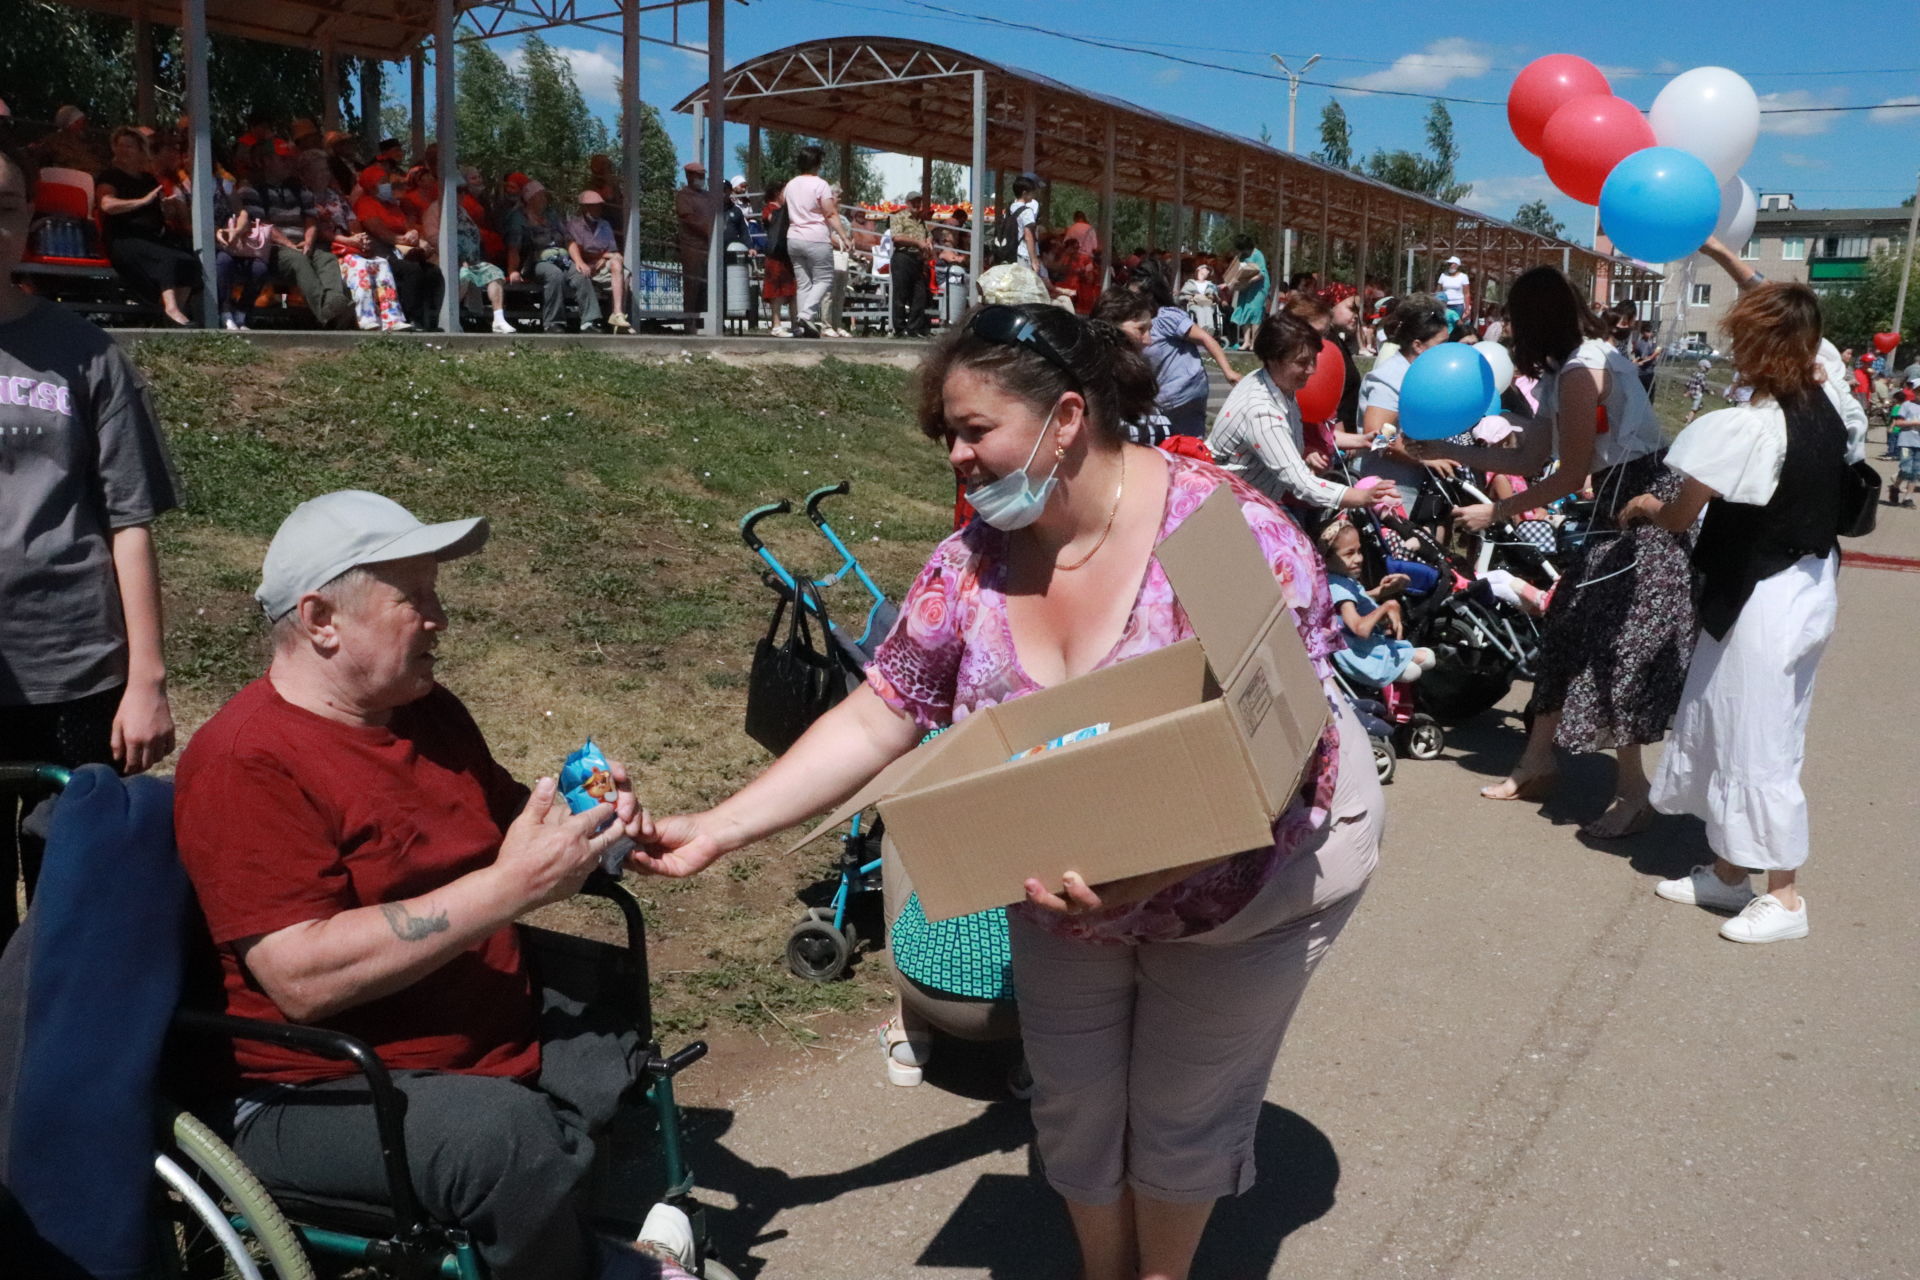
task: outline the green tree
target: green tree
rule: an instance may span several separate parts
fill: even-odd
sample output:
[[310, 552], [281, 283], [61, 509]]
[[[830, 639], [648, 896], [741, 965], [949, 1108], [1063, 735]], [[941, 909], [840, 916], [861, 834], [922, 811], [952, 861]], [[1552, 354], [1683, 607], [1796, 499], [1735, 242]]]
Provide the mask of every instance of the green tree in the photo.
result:
[[569, 62], [553, 47], [533, 34], [522, 44], [522, 67], [518, 76], [524, 96], [526, 159], [520, 168], [569, 196], [584, 182], [588, 156], [610, 151], [610, 136], [605, 123], [587, 109]]
[[[476, 166], [494, 180], [528, 162], [531, 149], [523, 84], [488, 42], [473, 41], [457, 45], [456, 116], [459, 161]], [[401, 109], [390, 107], [388, 115]]]
[[1896, 244], [1889, 251], [1876, 255], [1869, 263], [1865, 277], [1845, 288], [1820, 287], [1823, 334], [1838, 347], [1852, 347], [1857, 351], [1869, 351], [1872, 334], [1895, 329], [1907, 336], [1902, 350], [1911, 352], [1913, 336], [1920, 327], [1920, 289], [1909, 288], [1904, 323], [1897, 323], [1893, 313], [1904, 259], [1904, 244]]
[[1520, 206], [1511, 220], [1515, 226], [1546, 236], [1558, 238], [1563, 236], [1565, 229], [1564, 224], [1552, 214], [1544, 199], [1536, 199]]
[[1330, 99], [1323, 109], [1319, 124], [1321, 148], [1312, 155], [1325, 164], [1344, 169], [1352, 167], [1353, 159], [1350, 125], [1344, 109], [1335, 97]]
[[[811, 143], [824, 151], [821, 175], [827, 182], [841, 186], [843, 203], [875, 203], [883, 197], [878, 176], [869, 152], [854, 147], [851, 175], [841, 173], [840, 144], [831, 140], [815, 138], [769, 130], [762, 133], [761, 185], [768, 189], [791, 178], [797, 171], [797, 154], [800, 148]], [[741, 143], [735, 147], [736, 162], [742, 172], [749, 168], [749, 148]]]
[[1423, 155], [1403, 150], [1376, 150], [1367, 159], [1363, 170], [1371, 177], [1410, 192], [1433, 197], [1451, 203], [1457, 203], [1472, 193], [1471, 184], [1456, 182], [1456, 169], [1460, 154], [1454, 138], [1451, 118], [1443, 102], [1434, 101], [1427, 118], [1428, 153]]
[[963, 178], [963, 168], [958, 165], [936, 160], [932, 167], [932, 177], [931, 190], [927, 193], [933, 201], [944, 204], [958, 203], [967, 199], [968, 194]]

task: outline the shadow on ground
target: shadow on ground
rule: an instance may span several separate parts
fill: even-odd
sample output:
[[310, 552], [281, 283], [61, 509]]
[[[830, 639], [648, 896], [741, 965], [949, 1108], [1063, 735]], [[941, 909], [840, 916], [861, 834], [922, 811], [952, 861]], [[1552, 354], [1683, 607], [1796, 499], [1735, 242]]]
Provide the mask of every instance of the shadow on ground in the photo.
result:
[[[725, 1110], [691, 1109], [685, 1112], [690, 1157], [702, 1191], [735, 1198], [735, 1208], [709, 1210], [711, 1230], [721, 1257], [747, 1280], [762, 1274], [764, 1245], [788, 1237], [780, 1222], [783, 1213], [859, 1191], [902, 1185], [991, 1154], [1029, 1150], [1028, 1174], [988, 1173], [978, 1177], [916, 1259], [918, 1268], [971, 1270], [999, 1280], [1074, 1274], [1077, 1262], [1069, 1221], [1060, 1198], [1046, 1187], [1031, 1151], [1032, 1130], [1025, 1103], [1005, 1099], [992, 1103], [966, 1123], [908, 1143], [869, 1162], [836, 1172], [796, 1177], [737, 1157], [723, 1142], [733, 1114]], [[1341, 1166], [1327, 1135], [1300, 1115], [1270, 1103], [1263, 1105], [1255, 1140], [1260, 1182], [1246, 1195], [1220, 1202], [1196, 1260], [1196, 1273], [1218, 1277], [1267, 1276], [1289, 1234], [1324, 1215], [1333, 1205]], [[820, 1258], [834, 1258], [842, 1244], [821, 1239]]]

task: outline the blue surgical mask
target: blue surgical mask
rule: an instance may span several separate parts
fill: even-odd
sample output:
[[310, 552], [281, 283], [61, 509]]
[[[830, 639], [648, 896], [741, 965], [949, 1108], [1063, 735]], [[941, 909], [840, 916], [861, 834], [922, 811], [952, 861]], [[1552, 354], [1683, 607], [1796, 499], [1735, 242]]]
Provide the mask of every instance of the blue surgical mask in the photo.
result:
[[1058, 457], [1046, 478], [1036, 485], [1027, 471], [1042, 445], [1049, 437], [1054, 414], [1051, 409], [1028, 458], [1019, 470], [967, 491], [967, 500], [983, 520], [996, 529], [1011, 532], [1029, 526], [1040, 517], [1057, 483]]
[[389, 182], [383, 182], [377, 185], [376, 192], [377, 198], [385, 203], [393, 200], [393, 185]]

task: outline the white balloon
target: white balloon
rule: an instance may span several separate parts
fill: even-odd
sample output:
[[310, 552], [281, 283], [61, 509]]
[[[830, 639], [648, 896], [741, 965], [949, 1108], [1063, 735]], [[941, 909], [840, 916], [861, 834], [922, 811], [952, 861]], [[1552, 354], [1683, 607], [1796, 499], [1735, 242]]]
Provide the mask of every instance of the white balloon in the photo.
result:
[[1750, 155], [1757, 139], [1760, 120], [1758, 98], [1750, 84], [1737, 73], [1722, 67], [1700, 67], [1677, 76], [1657, 95], [1648, 116], [1657, 143], [1692, 153], [1708, 165], [1723, 184], [1734, 177]]
[[1722, 185], [1719, 222], [1714, 233], [1715, 238], [1738, 254], [1752, 236], [1757, 215], [1757, 198], [1751, 186], [1741, 177], [1737, 175]]
[[1493, 373], [1497, 392], [1504, 393], [1512, 384], [1516, 372], [1510, 354], [1502, 343], [1482, 341], [1474, 345], [1474, 349], [1487, 361]]

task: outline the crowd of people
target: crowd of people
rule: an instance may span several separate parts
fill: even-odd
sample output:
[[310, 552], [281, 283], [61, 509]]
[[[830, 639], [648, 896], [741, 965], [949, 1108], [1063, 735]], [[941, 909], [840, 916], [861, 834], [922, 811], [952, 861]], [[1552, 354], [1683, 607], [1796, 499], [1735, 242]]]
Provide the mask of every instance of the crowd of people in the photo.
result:
[[[1385, 801], [1341, 672], [1383, 683], [1419, 681], [1437, 654], [1396, 634], [1419, 564], [1393, 558], [1372, 582], [1357, 539], [1379, 512], [1414, 520], [1435, 472], [1485, 477], [1494, 500], [1446, 507], [1424, 538], [1468, 537], [1568, 501], [1590, 506], [1590, 533], [1543, 602], [1543, 641], [1525, 750], [1488, 800], [1538, 800], [1557, 784], [1559, 751], [1616, 751], [1614, 798], [1587, 833], [1623, 837], [1668, 812], [1705, 818], [1713, 860], [1653, 887], [1660, 898], [1722, 911], [1724, 937], [1757, 944], [1807, 936], [1808, 910], [1797, 881], [1811, 842], [1800, 771], [1814, 676], [1835, 623], [1837, 555], [1867, 421], [1809, 288], [1768, 283], [1716, 242], [1707, 250], [1742, 286], [1727, 326], [1747, 401], [1696, 420], [1669, 446], [1653, 414], [1634, 336], [1550, 266], [1525, 271], [1481, 314], [1463, 281], [1373, 307], [1352, 286], [1301, 279], [1276, 289], [1251, 243], [1223, 269], [1212, 315], [1261, 366], [1242, 378], [1171, 272], [1146, 256], [1092, 301], [1041, 276], [1048, 249], [1015, 193], [1010, 260], [995, 285], [1039, 296], [977, 307], [930, 350], [919, 373], [918, 426], [945, 454], [978, 516], [933, 549], [861, 685], [760, 776], [705, 812], [656, 818], [641, 811], [620, 765], [609, 801], [569, 816], [551, 778], [521, 786], [493, 758], [472, 714], [433, 675], [447, 616], [436, 593], [439, 564], [482, 549], [483, 518], [430, 523], [369, 492], [322, 494], [289, 513], [268, 547], [256, 596], [273, 634], [270, 666], [197, 731], [176, 775], [179, 848], [220, 954], [230, 1010], [275, 1021], [352, 1025], [393, 1066], [427, 1210], [466, 1229], [494, 1277], [624, 1275], [633, 1249], [594, 1239], [580, 1194], [601, 1126], [646, 1059], [631, 1037], [533, 983], [511, 922], [577, 891], [615, 839], [631, 841], [630, 872], [683, 877], [823, 811], [955, 720], [1191, 637], [1156, 550], [1213, 492], [1225, 490], [1276, 576], [1331, 716], [1263, 847], [1110, 883], [1028, 881], [1008, 921], [1043, 1176], [1064, 1198], [1089, 1280], [1186, 1277], [1215, 1201], [1252, 1185], [1256, 1122], [1282, 1038], [1309, 978], [1357, 906], [1376, 865]], [[10, 488], [0, 525], [0, 726], [12, 752], [139, 773], [173, 750], [152, 523], [180, 501], [163, 431], [126, 356], [101, 332], [13, 283], [35, 201], [35, 166], [0, 147], [0, 356], [10, 375], [0, 423]], [[342, 139], [281, 139], [262, 120], [232, 149], [226, 247], [239, 283], [290, 276], [325, 323], [424, 324], [446, 279], [433, 252], [432, 160], [408, 168], [386, 144], [363, 166]], [[295, 1047], [255, 1044], [240, 1051], [245, 1090], [221, 1122], [242, 1158], [272, 1185], [352, 1200], [384, 1193], [370, 1107], [340, 1067]], [[623, 266], [599, 227], [623, 196], [603, 169], [563, 219], [539, 182], [463, 183], [458, 287], [481, 293], [529, 277], [589, 312], [581, 284]], [[1500, 342], [1518, 374], [1508, 415], [1451, 442], [1411, 441], [1398, 423], [1410, 361], [1442, 343]], [[121, 130], [99, 182], [124, 267], [163, 296], [196, 287], [169, 241], [161, 180], [184, 181], [169, 139]], [[821, 328], [838, 252], [854, 252], [859, 236], [806, 156], [781, 205], [799, 332]], [[1332, 341], [1345, 371], [1337, 409], [1308, 423], [1297, 399]], [[888, 223], [894, 270], [943, 251], [916, 204]], [[688, 1227], [665, 1214], [639, 1246], [668, 1278], [690, 1263]], [[1236, 384], [1210, 423], [1204, 393], [1206, 359]], [[9, 821], [0, 850], [29, 866], [39, 847]], [[688, 214], [721, 216], [699, 182]], [[1655, 777], [1639, 755], [1671, 733]]]
[[[52, 132], [35, 142], [30, 155], [44, 169], [76, 170], [92, 177], [99, 220], [99, 249], [133, 294], [159, 308], [174, 325], [190, 326], [189, 298], [212, 284], [224, 328], [244, 331], [268, 285], [295, 295], [314, 323], [324, 328], [392, 331], [437, 329], [446, 288], [496, 333], [518, 332], [506, 315], [505, 287], [523, 283], [538, 286], [541, 330], [632, 331], [628, 310], [633, 278], [621, 248], [627, 199], [608, 155], [592, 155], [577, 184], [558, 196], [539, 180], [517, 171], [492, 178], [464, 165], [456, 186], [456, 245], [443, 252], [438, 152], [431, 145], [409, 160], [399, 139], [384, 138], [368, 149], [359, 137], [300, 118], [286, 125], [260, 114], [213, 158], [216, 280], [206, 281], [192, 243], [192, 132], [184, 118], [165, 128], [117, 126], [98, 149], [87, 117], [75, 107], [61, 109]], [[73, 229], [44, 218], [35, 229], [43, 252]]]

